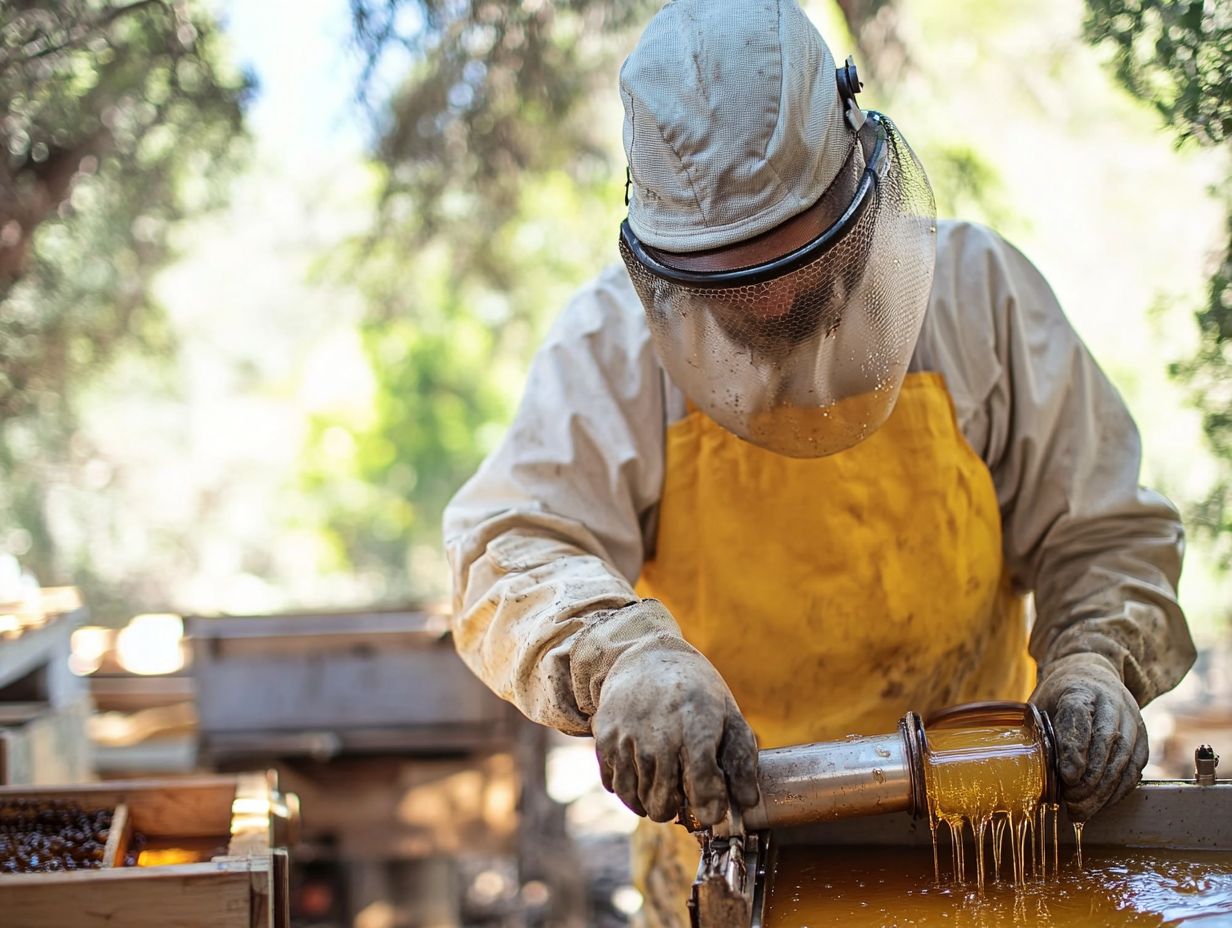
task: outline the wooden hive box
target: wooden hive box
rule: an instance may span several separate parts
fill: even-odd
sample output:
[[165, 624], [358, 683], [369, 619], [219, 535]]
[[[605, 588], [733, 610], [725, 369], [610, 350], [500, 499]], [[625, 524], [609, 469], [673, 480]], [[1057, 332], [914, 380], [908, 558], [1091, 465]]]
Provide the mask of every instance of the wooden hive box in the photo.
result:
[[136, 831], [149, 840], [142, 865], [67, 872], [0, 874], [0, 923], [6, 928], [233, 928], [287, 928], [287, 852], [274, 846], [274, 831], [282, 801], [263, 774], [248, 774], [175, 780], [118, 782], [80, 786], [40, 788], [0, 787], [0, 805], [11, 799], [64, 800], [88, 810], [111, 809], [114, 819], [105, 859], [123, 859], [125, 841]]
[[14, 613], [11, 605], [0, 604], [0, 703], [17, 702], [43, 702], [54, 708], [66, 707], [88, 697], [88, 682], [70, 671], [68, 658], [71, 652], [71, 634], [86, 620], [87, 614], [74, 588], [52, 588], [43, 590], [43, 611], [36, 613]]
[[86, 680], [72, 673], [69, 663], [72, 632], [87, 618], [78, 593], [74, 588], [44, 588], [37, 612], [24, 611], [24, 604], [0, 604], [0, 785], [75, 783], [89, 777], [92, 769], [90, 743], [86, 736], [86, 722], [92, 709]]
[[509, 743], [515, 716], [509, 705], [494, 695], [462, 662], [446, 633], [444, 621], [422, 612], [392, 610], [349, 613], [290, 614], [273, 616], [186, 617], [186, 631], [192, 644], [198, 723], [204, 757], [214, 764], [253, 755], [276, 756], [392, 751], [434, 755], [476, 751]]
[[0, 786], [76, 783], [89, 778], [92, 773], [92, 746], [86, 735], [86, 728], [91, 709], [89, 699], [84, 699], [60, 708], [49, 707], [44, 703], [13, 703], [0, 701]]

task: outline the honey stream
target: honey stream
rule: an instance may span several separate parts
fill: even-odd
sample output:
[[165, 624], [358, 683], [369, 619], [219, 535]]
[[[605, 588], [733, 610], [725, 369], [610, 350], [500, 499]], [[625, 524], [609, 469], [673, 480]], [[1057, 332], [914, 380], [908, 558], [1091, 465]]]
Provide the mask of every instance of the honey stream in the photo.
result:
[[[1075, 827], [1074, 857], [1062, 867], [1058, 831], [1058, 806], [1041, 802], [1045, 781], [1043, 752], [1033, 732], [1024, 726], [976, 724], [961, 728], [929, 728], [924, 768], [933, 856], [931, 881], [918, 851], [912, 848], [781, 847], [771, 883], [765, 924], [770, 928], [808, 928], [828, 924], [863, 926], [1046, 926], [1050, 928], [1096, 925], [1163, 928], [1200, 921], [1201, 927], [1232, 926], [1232, 853], [1092, 849], [1084, 868], [1080, 826]], [[949, 836], [951, 867], [943, 867], [942, 839]]]
[[990, 844], [994, 878], [1000, 876], [1007, 840], [1013, 883], [1023, 885], [1029, 873], [1043, 877], [1048, 867], [1048, 825], [1052, 825], [1053, 870], [1058, 869], [1056, 831], [1057, 807], [1041, 803], [1044, 786], [1044, 754], [1035, 736], [1026, 726], [989, 725], [930, 730], [924, 768], [936, 882], [942, 881], [937, 837], [943, 825], [951, 838], [954, 878], [961, 885], [968, 877], [965, 832], [972, 831], [976, 885], [982, 891], [987, 878], [986, 849]]
[[[891, 926], [966, 928], [1111, 928], [1224, 928], [1232, 924], [1232, 853], [1203, 851], [1168, 851], [1099, 847], [1086, 848], [1084, 870], [1063, 859], [1060, 871], [1020, 886], [991, 880], [982, 894], [972, 884], [934, 883], [923, 847], [833, 847], [781, 846], [765, 919], [766, 928], [819, 928], [830, 925], [860, 928]], [[1061, 849], [1066, 858], [1073, 848]]]

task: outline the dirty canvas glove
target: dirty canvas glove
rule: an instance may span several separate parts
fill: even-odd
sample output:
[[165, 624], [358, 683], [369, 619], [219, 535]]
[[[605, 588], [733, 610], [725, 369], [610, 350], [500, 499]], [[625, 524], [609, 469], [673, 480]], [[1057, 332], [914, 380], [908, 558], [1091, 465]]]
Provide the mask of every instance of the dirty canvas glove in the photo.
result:
[[1138, 783], [1149, 753], [1148, 740], [1138, 705], [1109, 660], [1098, 654], [1076, 653], [1059, 659], [1045, 667], [1031, 701], [1050, 714], [1057, 742], [1063, 793], [1071, 819], [1086, 821], [1105, 806], [1120, 800]]
[[[756, 740], [722, 677], [704, 656], [680, 637], [661, 634], [644, 637], [620, 652], [600, 682], [591, 728], [596, 741], [603, 785], [637, 813], [662, 822], [674, 819], [686, 801], [694, 817], [703, 825], [713, 825], [723, 818], [732, 802], [745, 809], [758, 803]], [[656, 600], [644, 600], [621, 611], [644, 609], [666, 611]]]

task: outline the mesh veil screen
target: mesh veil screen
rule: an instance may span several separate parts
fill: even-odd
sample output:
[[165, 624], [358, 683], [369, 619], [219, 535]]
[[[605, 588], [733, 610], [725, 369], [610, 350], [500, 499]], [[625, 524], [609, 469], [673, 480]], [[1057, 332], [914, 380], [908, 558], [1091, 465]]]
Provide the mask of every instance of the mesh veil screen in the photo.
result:
[[[730, 431], [773, 452], [799, 457], [823, 456], [854, 445], [879, 427], [893, 408], [927, 307], [935, 257], [935, 207], [929, 182], [913, 151], [887, 118], [878, 116], [887, 134], [887, 166], [872, 192], [868, 207], [822, 255], [788, 272], [763, 283], [715, 287], [686, 286], [664, 279], [643, 265], [622, 238], [621, 253], [646, 311], [655, 347], [670, 376], [697, 407]], [[858, 178], [863, 169], [863, 150], [856, 144], [840, 177]], [[836, 183], [825, 196], [844, 197], [831, 214], [840, 215], [854, 188], [851, 183]]]

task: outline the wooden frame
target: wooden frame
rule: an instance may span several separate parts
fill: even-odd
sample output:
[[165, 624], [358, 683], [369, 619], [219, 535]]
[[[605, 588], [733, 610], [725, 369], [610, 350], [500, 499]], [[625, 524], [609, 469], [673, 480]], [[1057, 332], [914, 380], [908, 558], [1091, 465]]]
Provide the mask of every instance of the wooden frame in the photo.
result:
[[87, 809], [113, 809], [113, 824], [105, 854], [109, 863], [122, 862], [125, 841], [132, 830], [153, 838], [218, 839], [226, 853], [199, 863], [141, 867], [112, 866], [90, 871], [0, 875], [0, 910], [5, 928], [158, 928], [173, 925], [187, 928], [287, 928], [287, 854], [271, 847], [274, 794], [264, 774], [158, 781], [137, 781], [54, 788], [0, 788], [0, 802], [14, 798], [53, 799], [75, 802]]
[[109, 835], [104, 849], [103, 860], [103, 868], [110, 868], [120, 867], [124, 865], [124, 856], [127, 850], [132, 834], [132, 823], [128, 813], [128, 804], [121, 802], [114, 808]]
[[379, 612], [214, 618], [186, 617], [185, 627], [192, 649], [199, 731], [206, 760], [259, 755], [322, 755], [353, 750], [417, 751], [435, 754], [445, 750], [480, 750], [508, 740], [515, 717], [509, 706], [490, 692], [462, 662], [444, 631], [448, 628], [423, 612]]
[[87, 681], [70, 671], [71, 635], [87, 616], [74, 587], [43, 589], [41, 611], [25, 613], [0, 605], [0, 616], [18, 619], [19, 628], [0, 632], [0, 785], [74, 782], [91, 775], [91, 750], [85, 727], [91, 708]]
[[45, 702], [57, 709], [88, 696], [88, 682], [70, 671], [68, 661], [71, 651], [71, 633], [85, 621], [86, 613], [71, 587], [45, 591], [47, 610], [20, 626], [18, 632], [0, 631], [0, 702]]
[[84, 697], [74, 702], [57, 708], [44, 703], [0, 703], [0, 786], [35, 786], [78, 782], [91, 776], [93, 748], [85, 732], [91, 712], [91, 702]]

